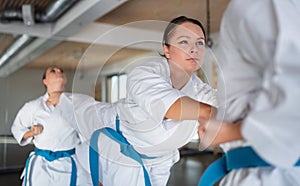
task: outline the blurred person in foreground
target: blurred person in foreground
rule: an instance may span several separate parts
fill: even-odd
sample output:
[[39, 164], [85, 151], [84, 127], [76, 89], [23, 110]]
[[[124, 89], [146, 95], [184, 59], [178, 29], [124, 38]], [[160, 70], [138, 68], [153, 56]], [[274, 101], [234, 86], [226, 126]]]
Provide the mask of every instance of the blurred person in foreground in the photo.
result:
[[220, 34], [221, 38], [221, 52], [219, 58], [221, 73], [219, 73], [218, 90], [218, 97], [219, 105], [217, 119], [201, 123], [198, 131], [203, 146], [211, 146], [220, 145], [225, 152], [224, 156], [209, 167], [201, 178], [199, 185], [208, 186], [220, 181], [220, 185], [237, 186], [269, 185], [284, 186], [291, 186], [300, 185], [300, 158], [300, 134], [300, 116], [297, 110], [300, 103], [299, 99], [300, 87], [300, 40], [298, 36], [300, 32], [300, 1], [294, 0], [283, 1], [279, 0], [231, 0], [225, 13], [222, 21]]

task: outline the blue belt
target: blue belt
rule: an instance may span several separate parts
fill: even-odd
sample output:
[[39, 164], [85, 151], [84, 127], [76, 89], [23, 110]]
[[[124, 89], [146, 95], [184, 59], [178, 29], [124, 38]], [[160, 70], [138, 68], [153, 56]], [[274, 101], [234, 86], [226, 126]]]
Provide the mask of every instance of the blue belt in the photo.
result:
[[27, 160], [26, 161], [25, 170], [24, 185], [26, 186], [27, 182], [27, 177], [29, 169], [29, 166], [32, 156], [36, 155], [44, 157], [46, 160], [50, 161], [50, 162], [58, 159], [64, 157], [68, 157], [71, 159], [72, 165], [72, 170], [71, 175], [70, 186], [76, 186], [76, 182], [77, 172], [76, 164], [74, 160], [71, 155], [75, 154], [75, 149], [73, 149], [65, 151], [57, 151], [43, 150], [36, 148], [35, 148], [33, 154], [29, 156]]
[[103, 181], [102, 175], [101, 164], [99, 164], [98, 147], [98, 138], [100, 133], [104, 134], [113, 140], [120, 144], [121, 153], [128, 157], [132, 158], [136, 161], [142, 166], [144, 174], [145, 185], [147, 186], [151, 186], [150, 178], [146, 169], [143, 163], [142, 158], [145, 158], [150, 159], [152, 158], [138, 153], [133, 147], [133, 146], [129, 144], [125, 137], [122, 134], [122, 133], [119, 128], [119, 119], [117, 115], [116, 120], [116, 130], [114, 130], [110, 128], [105, 128], [99, 129], [93, 132], [90, 142], [89, 152], [90, 162], [90, 168], [92, 180], [94, 186], [98, 186], [99, 178], [99, 170], [100, 172], [100, 180]]
[[[198, 185], [199, 186], [212, 186], [233, 169], [261, 167], [268, 167], [272, 166], [272, 165], [266, 162], [258, 156], [254, 150], [250, 147], [242, 147], [235, 149], [231, 150], [224, 154], [225, 155], [221, 158], [212, 163], [205, 171], [202, 176]], [[300, 166], [300, 160], [294, 165], [296, 166]]]

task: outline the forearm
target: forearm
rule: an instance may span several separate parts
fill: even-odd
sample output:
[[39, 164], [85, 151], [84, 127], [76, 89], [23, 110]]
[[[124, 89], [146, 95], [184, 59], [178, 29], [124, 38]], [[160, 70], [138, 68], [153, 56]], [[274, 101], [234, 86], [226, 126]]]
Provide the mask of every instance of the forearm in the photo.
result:
[[42, 133], [43, 129], [43, 126], [39, 124], [37, 125], [33, 125], [30, 130], [31, 131], [27, 131], [24, 135], [22, 139], [25, 140], [29, 138], [33, 137]]
[[174, 102], [168, 110], [165, 116], [167, 118], [177, 120], [197, 120], [200, 118], [208, 119], [213, 115], [214, 115], [212, 111], [217, 109], [207, 104], [199, 102], [195, 100], [185, 96], [178, 99]]
[[34, 135], [33, 131], [29, 130], [31, 131], [27, 131], [24, 135], [22, 139], [23, 140], [25, 140], [34, 136], [35, 134]]

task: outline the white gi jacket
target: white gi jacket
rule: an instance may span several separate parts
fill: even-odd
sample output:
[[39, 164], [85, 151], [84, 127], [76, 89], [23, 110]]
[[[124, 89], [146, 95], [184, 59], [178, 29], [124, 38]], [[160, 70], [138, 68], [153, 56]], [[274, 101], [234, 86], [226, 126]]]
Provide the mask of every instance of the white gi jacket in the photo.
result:
[[[45, 105], [48, 98], [47, 92], [45, 95], [26, 103], [19, 111], [15, 119], [11, 129], [12, 133], [20, 145], [23, 146], [29, 144], [32, 140], [36, 148], [44, 150], [59, 151], [72, 149], [80, 145], [80, 139], [78, 134], [74, 128], [75, 124], [74, 122], [72, 97], [80, 96], [76, 94], [62, 93], [57, 107]], [[27, 178], [27, 185], [38, 185], [36, 186], [45, 185], [54, 185], [63, 186], [70, 185], [71, 169], [71, 162], [70, 158], [63, 158], [50, 162], [43, 157], [39, 156], [32, 156], [30, 167], [31, 171]], [[76, 163], [77, 169], [77, 185], [91, 185], [91, 181], [90, 176], [87, 171], [84, 170], [77, 159], [76, 155], [72, 155]], [[22, 140], [25, 133], [30, 130], [31, 125], [41, 124], [44, 128], [42, 133], [32, 138], [26, 140]]]
[[[183, 96], [187, 96], [211, 105], [216, 106], [216, 91], [208, 85], [203, 83], [194, 73], [187, 84], [180, 90], [174, 89], [171, 82], [168, 62], [164, 58], [160, 58], [145, 63], [132, 70], [128, 76], [127, 85], [127, 98], [115, 104], [120, 120], [120, 127], [121, 131], [130, 144], [140, 153], [152, 157], [158, 157], [154, 159], [143, 159], [145, 165], [150, 177], [152, 185], [157, 186], [166, 185], [170, 174], [170, 169], [173, 164], [179, 160], [179, 154], [177, 149], [188, 143], [192, 138], [198, 127], [198, 121], [193, 120], [187, 121], [173, 121], [164, 119], [165, 114], [171, 105], [179, 98]], [[103, 139], [99, 139], [104, 143], [99, 145], [99, 149], [102, 149], [101, 155], [103, 159], [101, 160], [104, 171], [103, 180], [103, 185], [144, 185], [143, 173], [140, 165], [131, 160], [120, 155], [118, 147], [112, 148], [114, 142], [109, 142]], [[105, 145], [110, 147], [104, 151]], [[105, 174], [110, 171], [114, 174]], [[119, 170], [120, 174], [116, 174]]]
[[[232, 0], [229, 5], [224, 15], [221, 27], [221, 54], [219, 58], [220, 68], [224, 76], [219, 73], [218, 87], [220, 112], [217, 119], [233, 122], [243, 118], [242, 133], [246, 141], [237, 141], [221, 145], [225, 151], [240, 146], [250, 146], [264, 159], [278, 168], [257, 168], [237, 170], [233, 171], [222, 180], [221, 185], [250, 185], [300, 185], [300, 168], [292, 167], [300, 156], [299, 134], [300, 128], [300, 116], [297, 110], [300, 103], [299, 99], [300, 87], [300, 40], [298, 36], [300, 32], [300, 0], [289, 0], [285, 1], [279, 0]], [[221, 114], [225, 111], [225, 115]]]

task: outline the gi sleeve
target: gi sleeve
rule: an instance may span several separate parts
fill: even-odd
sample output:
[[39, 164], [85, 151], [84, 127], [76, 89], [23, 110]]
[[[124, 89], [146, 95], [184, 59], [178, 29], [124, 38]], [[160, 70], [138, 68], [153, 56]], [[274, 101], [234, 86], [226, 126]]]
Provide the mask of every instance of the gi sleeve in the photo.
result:
[[13, 124], [11, 128], [11, 131], [13, 135], [17, 141], [21, 146], [24, 146], [30, 143], [33, 138], [33, 137], [23, 140], [23, 137], [26, 132], [30, 131], [30, 128], [32, 124], [32, 113], [34, 109], [30, 103], [26, 103], [18, 112], [14, 120]]
[[[168, 68], [167, 64], [162, 64], [166, 66], [153, 65], [154, 67], [150, 65], [144, 65], [137, 67], [129, 74], [127, 82], [127, 93], [128, 97], [132, 99], [135, 103], [155, 121], [160, 123], [164, 118], [166, 113], [170, 107], [176, 100], [185, 95], [178, 90], [173, 88], [171, 82], [166, 78], [164, 78], [168, 72], [165, 68]], [[157, 63], [161, 63], [158, 60]]]

